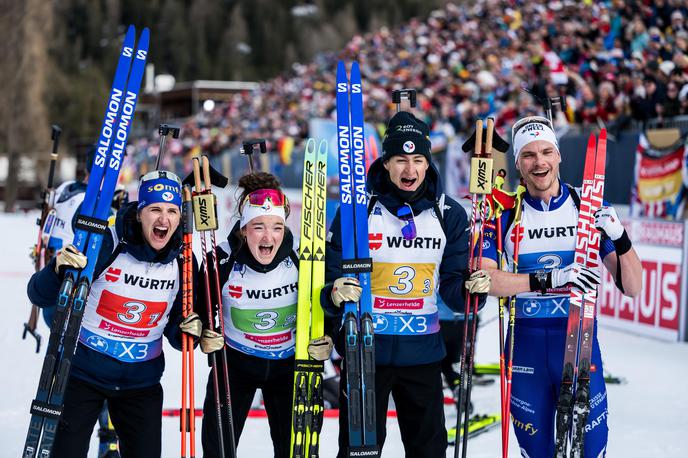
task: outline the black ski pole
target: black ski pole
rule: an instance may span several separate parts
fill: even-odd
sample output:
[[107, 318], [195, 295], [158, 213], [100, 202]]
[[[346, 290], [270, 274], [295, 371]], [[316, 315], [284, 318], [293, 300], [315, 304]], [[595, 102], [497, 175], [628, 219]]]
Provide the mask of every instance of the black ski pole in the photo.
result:
[[173, 138], [178, 139], [180, 134], [180, 128], [176, 126], [172, 126], [167, 124], [159, 124], [160, 144], [159, 151], [157, 156], [155, 170], [159, 170], [160, 164], [165, 151], [166, 138], [171, 133]]
[[396, 105], [397, 112], [401, 111], [401, 106], [402, 100], [408, 100], [410, 108], [416, 107], [417, 101], [417, 93], [416, 89], [405, 88], [398, 90], [394, 90], [392, 94], [392, 100]]
[[554, 109], [558, 104], [560, 111], [565, 112], [567, 107], [566, 103], [566, 99], [565, 95], [561, 94], [557, 96], [553, 97], [546, 97], [542, 98], [538, 96], [530, 89], [526, 87], [523, 87], [523, 90], [531, 95], [542, 108], [547, 118], [553, 126], [553, 117]]
[[[51, 138], [53, 142], [51, 156], [48, 179], [46, 188], [42, 194], [41, 212], [41, 216], [37, 221], [39, 228], [39, 238], [35, 250], [35, 268], [37, 272], [44, 265], [46, 247], [44, 245], [42, 230], [48, 214], [54, 203], [54, 174], [58, 153], [59, 141], [62, 131], [58, 125], [53, 124], [51, 127]], [[36, 341], [36, 353], [40, 353], [41, 337], [36, 331], [39, 310], [37, 306], [32, 304], [31, 312], [28, 322], [24, 322], [24, 329], [22, 335], [22, 339], [26, 339], [27, 333], [31, 334]]]
[[263, 139], [252, 139], [243, 142], [240, 150], [241, 154], [246, 155], [248, 161], [249, 167], [249, 171], [252, 175], [254, 173], [253, 154], [255, 152], [259, 152], [260, 154], [264, 154], [267, 152], [266, 141]]

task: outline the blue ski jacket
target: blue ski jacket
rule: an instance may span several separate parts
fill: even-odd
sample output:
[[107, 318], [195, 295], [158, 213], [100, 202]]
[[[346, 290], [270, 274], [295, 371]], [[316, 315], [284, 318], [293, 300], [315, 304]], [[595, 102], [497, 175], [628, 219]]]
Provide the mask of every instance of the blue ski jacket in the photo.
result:
[[[142, 388], [155, 385], [159, 382], [165, 367], [164, 353], [151, 360], [139, 362], [123, 362], [78, 343], [76, 352], [73, 359], [72, 376], [105, 389], [116, 390]], [[146, 243], [141, 232], [141, 224], [136, 220], [137, 202], [131, 202], [123, 207], [116, 215], [115, 230], [120, 243], [116, 246], [110, 231], [106, 232], [98, 257], [93, 279], [98, 278], [115, 258], [115, 250], [128, 253], [140, 262], [167, 264], [171, 262], [181, 262], [181, 249], [182, 243], [181, 224], [165, 248], [158, 253]], [[55, 273], [55, 258], [46, 267], [32, 276], [27, 287], [27, 294], [32, 303], [40, 307], [55, 307], [63, 276]], [[182, 289], [180, 288], [169, 314], [169, 320], [163, 333], [174, 348], [181, 350], [181, 332], [178, 327], [182, 320]], [[194, 258], [194, 278], [199, 271]], [[182, 270], [180, 265], [180, 284]]]
[[[439, 270], [439, 294], [443, 301], [457, 312], [463, 312], [465, 292], [464, 281], [467, 277], [469, 237], [467, 215], [462, 206], [454, 200], [445, 196], [442, 217], [447, 240]], [[434, 363], [443, 359], [446, 353], [441, 334], [437, 333], [422, 335], [375, 335], [376, 365], [393, 366], [409, 366]], [[336, 307], [331, 299], [332, 283], [342, 275], [341, 265], [342, 256], [340, 213], [338, 209], [327, 236], [326, 253], [326, 284], [321, 293], [321, 302], [326, 314], [336, 322], [335, 331], [341, 329], [342, 310]], [[389, 189], [388, 173], [384, 168], [380, 157], [370, 166], [367, 177], [367, 184], [370, 195], [394, 214], [396, 208], [404, 204], [400, 197]], [[443, 190], [440, 177], [435, 165], [431, 163], [426, 174], [426, 191], [421, 198], [410, 203], [415, 215], [436, 206], [443, 194]], [[336, 341], [338, 353], [343, 354], [343, 336], [339, 335]]]

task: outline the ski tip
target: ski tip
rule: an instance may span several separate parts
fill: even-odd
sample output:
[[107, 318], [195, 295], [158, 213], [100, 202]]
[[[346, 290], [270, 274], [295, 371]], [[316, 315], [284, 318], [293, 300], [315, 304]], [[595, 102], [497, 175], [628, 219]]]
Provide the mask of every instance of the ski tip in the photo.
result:
[[596, 140], [594, 133], [591, 133], [588, 140], [588, 148], [595, 148]]
[[136, 38], [135, 37], [136, 30], [134, 25], [129, 25], [125, 37], [125, 41], [132, 41]]
[[607, 137], [607, 132], [605, 128], [602, 128], [600, 131], [599, 136], [599, 140], [602, 141], [606, 141]]
[[315, 138], [309, 137], [307, 140], [305, 148], [305, 154], [309, 155], [310, 154], [314, 155], [316, 151], [316, 142]]
[[355, 78], [360, 79], [360, 69], [358, 61], [353, 61], [351, 67], [351, 79], [354, 80]]
[[345, 64], [343, 60], [339, 60], [337, 66], [337, 71], [338, 75], [343, 74], [345, 74], [346, 70], [346, 68]]
[[145, 44], [147, 48], [149, 42], [150, 32], [149, 28], [145, 27], [147, 28], [144, 28], [139, 38], [139, 48], [143, 48], [142, 44]]
[[329, 144], [327, 140], [323, 139], [319, 142], [318, 147], [318, 153], [319, 155], [324, 154], [326, 158], [328, 153], [329, 148]]

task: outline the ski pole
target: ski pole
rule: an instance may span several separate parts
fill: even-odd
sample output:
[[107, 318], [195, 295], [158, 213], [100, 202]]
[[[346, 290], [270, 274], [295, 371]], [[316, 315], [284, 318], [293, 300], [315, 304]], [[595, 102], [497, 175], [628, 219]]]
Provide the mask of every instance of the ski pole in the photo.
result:
[[396, 105], [396, 110], [398, 113], [401, 109], [402, 100], [408, 100], [411, 108], [416, 107], [417, 101], [417, 93], [416, 89], [403, 88], [405, 89], [394, 90], [392, 94], [392, 100]]
[[159, 127], [160, 143], [159, 152], [156, 161], [155, 170], [159, 170], [161, 161], [165, 151], [165, 145], [167, 136], [171, 133], [173, 138], [178, 139], [180, 134], [180, 128], [176, 126], [172, 126], [167, 124], [160, 124]]
[[[459, 458], [459, 439], [458, 435], [461, 430], [461, 424], [463, 401], [463, 396], [465, 376], [466, 350], [468, 331], [468, 321], [470, 314], [470, 296], [466, 294], [464, 310], [464, 319], [461, 360], [460, 365], [459, 387], [457, 395], [457, 403], [456, 434], [454, 454], [455, 458]], [[471, 197], [471, 216], [469, 230], [469, 257], [468, 264], [469, 272], [472, 268], [473, 262], [475, 225], [476, 225], [478, 201], [477, 193], [473, 193]], [[474, 157], [479, 156], [481, 152], [483, 128], [483, 122], [481, 118], [476, 121], [475, 136], [475, 148]], [[475, 167], [471, 166], [471, 172], [473, 173]]]
[[[210, 289], [210, 283], [207, 252], [206, 231], [217, 227], [217, 221], [211, 219], [211, 215], [209, 208], [213, 208], [214, 202], [212, 194], [208, 194], [201, 185], [200, 157], [193, 157], [193, 172], [194, 182], [193, 203], [195, 227], [201, 234], [201, 241], [202, 251], [204, 258], [203, 262], [204, 286], [209, 326], [213, 330], [215, 330], [215, 320]], [[209, 356], [211, 364], [211, 375], [213, 383], [213, 389], [215, 400], [215, 409], [219, 449], [220, 458], [225, 458], [225, 441], [223, 429], [217, 356], [216, 352], [211, 352]]]
[[[504, 402], [504, 416], [502, 422], [510, 422], [510, 406], [513, 370], [514, 338], [516, 307], [516, 295], [509, 297], [508, 352], [508, 357], [506, 363], [505, 383], [506, 387]], [[518, 273], [518, 266], [520, 243], [523, 236], [523, 229], [521, 225], [522, 213], [522, 199], [526, 189], [522, 178], [516, 190], [515, 214], [513, 234], [514, 238], [513, 261], [513, 273]], [[503, 437], [504, 443], [503, 450], [508, 450], [509, 430], [508, 423], [503, 430]]]
[[[502, 458], [508, 457], [508, 420], [505, 416], [506, 382], [505, 375], [504, 326], [505, 298], [501, 297], [498, 299], [499, 311], [498, 309], [499, 322], [499, 367], [500, 389], [500, 413], [502, 417], [501, 428], [502, 426]], [[501, 210], [495, 213], [495, 221], [497, 237], [496, 238], [497, 257], [498, 269], [502, 271], [503, 267], [502, 226], [501, 219]], [[502, 189], [506, 173], [502, 168], [495, 179], [494, 187], [497, 189]]]
[[[484, 231], [489, 209], [486, 196], [492, 192], [492, 148], [494, 129], [494, 118], [488, 118], [485, 140], [485, 148], [481, 156], [472, 158], [472, 164], [471, 171], [476, 170], [476, 174], [472, 180], [470, 190], [474, 195], [481, 194], [479, 218], [480, 216], [480, 225], [478, 229], [478, 239], [477, 244], [478, 254], [472, 258], [473, 265], [468, 266], [474, 271], [481, 269], [482, 265]], [[472, 306], [472, 327], [469, 347], [464, 350], [467, 355], [467, 365], [465, 369], [466, 387], [466, 396], [464, 412], [462, 457], [466, 458], [467, 451], [468, 431], [470, 411], [470, 401], [472, 385], [472, 376], [477, 328], [478, 311], [480, 298], [476, 296], [469, 296]], [[476, 142], [476, 152], [480, 153], [482, 147], [481, 143]]]
[[565, 95], [561, 95], [553, 97], [546, 97], [542, 98], [538, 96], [530, 89], [526, 87], [521, 88], [535, 99], [537, 103], [541, 105], [545, 114], [545, 115], [552, 125], [554, 125], [553, 118], [553, 108], [558, 105], [561, 111], [565, 112], [567, 108]]
[[[182, 333], [182, 405], [180, 413], [181, 431], [181, 457], [186, 457], [186, 437], [189, 432], [189, 450], [191, 458], [195, 458], [195, 411], [194, 402], [195, 398], [194, 389], [194, 344], [192, 336]], [[185, 185], [183, 189], [182, 219], [183, 231], [183, 244], [182, 299], [183, 315], [185, 319], [193, 310], [193, 255], [192, 250], [193, 228], [193, 213], [190, 186]], [[190, 409], [186, 407], [190, 404]]]
[[[222, 309], [221, 291], [219, 287], [219, 283], [214, 232], [218, 227], [216, 212], [216, 200], [211, 188], [212, 182], [213, 170], [210, 166], [207, 156], [193, 158], [193, 171], [195, 190], [193, 198], [194, 202], [194, 221], [197, 230], [201, 232], [201, 243], [204, 256], [204, 283], [209, 325], [213, 331], [219, 331], [224, 337], [224, 325]], [[225, 457], [224, 449], [223, 420], [221, 407], [219, 375], [218, 370], [222, 370], [223, 383], [225, 391], [226, 413], [226, 423], [228, 427], [231, 458], [236, 458], [236, 443], [234, 438], [233, 421], [231, 409], [231, 399], [229, 389], [227, 355], [224, 347], [220, 352], [222, 367], [218, 364], [217, 352], [210, 353], [218, 429], [218, 437], [220, 445], [220, 456]], [[213, 287], [215, 298], [211, 293], [210, 264], [212, 262]], [[211, 245], [211, 252], [207, 248], [207, 231], [210, 231]], [[225, 180], [221, 186], [227, 185]]]
[[[41, 217], [36, 221], [39, 228], [38, 238], [33, 252], [35, 272], [37, 272], [44, 267], [46, 259], [47, 246], [52, 228], [52, 221], [54, 221], [54, 211], [51, 215], [51, 211], [54, 205], [54, 174], [58, 153], [59, 140], [62, 132], [61, 128], [57, 125], [53, 124], [51, 127], [52, 148], [48, 179], [46, 189], [42, 192], [41, 213]], [[26, 339], [27, 332], [32, 335], [36, 341], [36, 353], [40, 353], [41, 337], [36, 331], [38, 316], [38, 307], [32, 304], [29, 320], [24, 323], [24, 329], [22, 335], [22, 339]], [[44, 228], [50, 216], [52, 216], [50, 226], [50, 230], [44, 232]]]
[[246, 155], [248, 160], [249, 168], [249, 173], [254, 174], [253, 153], [257, 151], [261, 154], [265, 154], [267, 150], [266, 145], [266, 141], [263, 139], [251, 139], [243, 142], [240, 150], [241, 154]]

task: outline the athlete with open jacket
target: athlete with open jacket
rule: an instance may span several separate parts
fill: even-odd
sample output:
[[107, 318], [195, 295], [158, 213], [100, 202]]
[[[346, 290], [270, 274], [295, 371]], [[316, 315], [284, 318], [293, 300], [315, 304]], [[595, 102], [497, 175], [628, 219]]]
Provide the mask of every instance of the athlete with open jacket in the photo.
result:
[[[444, 423], [441, 361], [446, 354], [440, 330], [437, 298], [439, 294], [445, 302], [461, 313], [464, 309], [465, 283], [473, 293], [486, 293], [489, 288], [489, 279], [483, 275], [480, 280], [467, 282], [469, 235], [466, 211], [455, 201], [444, 195], [439, 174], [431, 159], [428, 126], [408, 112], [399, 112], [390, 120], [383, 143], [384, 154], [369, 167], [367, 184], [370, 196], [368, 224], [370, 253], [373, 260], [371, 284], [375, 333], [375, 374], [377, 433], [379, 447], [384, 444], [386, 433], [385, 424], [390, 392], [394, 399], [406, 456], [415, 458], [444, 456], [447, 445], [447, 434]], [[322, 293], [322, 303], [327, 313], [341, 320], [343, 302], [358, 302], [362, 291], [355, 278], [341, 276], [342, 253], [340, 215], [338, 211], [329, 232], [326, 250], [326, 285]], [[348, 443], [346, 385], [346, 374], [343, 370], [340, 386], [340, 411], [339, 456], [344, 456]]]
[[[86, 457], [93, 428], [105, 400], [109, 406], [111, 418], [119, 436], [121, 457], [156, 457], [161, 455], [161, 424], [163, 395], [160, 380], [165, 366], [161, 337], [166, 337], [174, 348], [181, 349], [180, 328], [196, 336], [200, 335], [200, 320], [194, 314], [182, 321], [180, 255], [182, 243], [180, 226], [181, 182], [172, 172], [154, 171], [142, 177], [139, 186], [139, 201], [127, 204], [118, 212], [115, 224], [105, 235], [96, 264], [94, 278], [85, 307], [81, 330], [65, 397], [64, 407], [52, 453], [52, 457]], [[29, 298], [40, 307], [54, 307], [66, 267], [83, 268], [89, 260], [72, 245], [67, 245], [45, 268], [32, 276], [27, 288]]]

